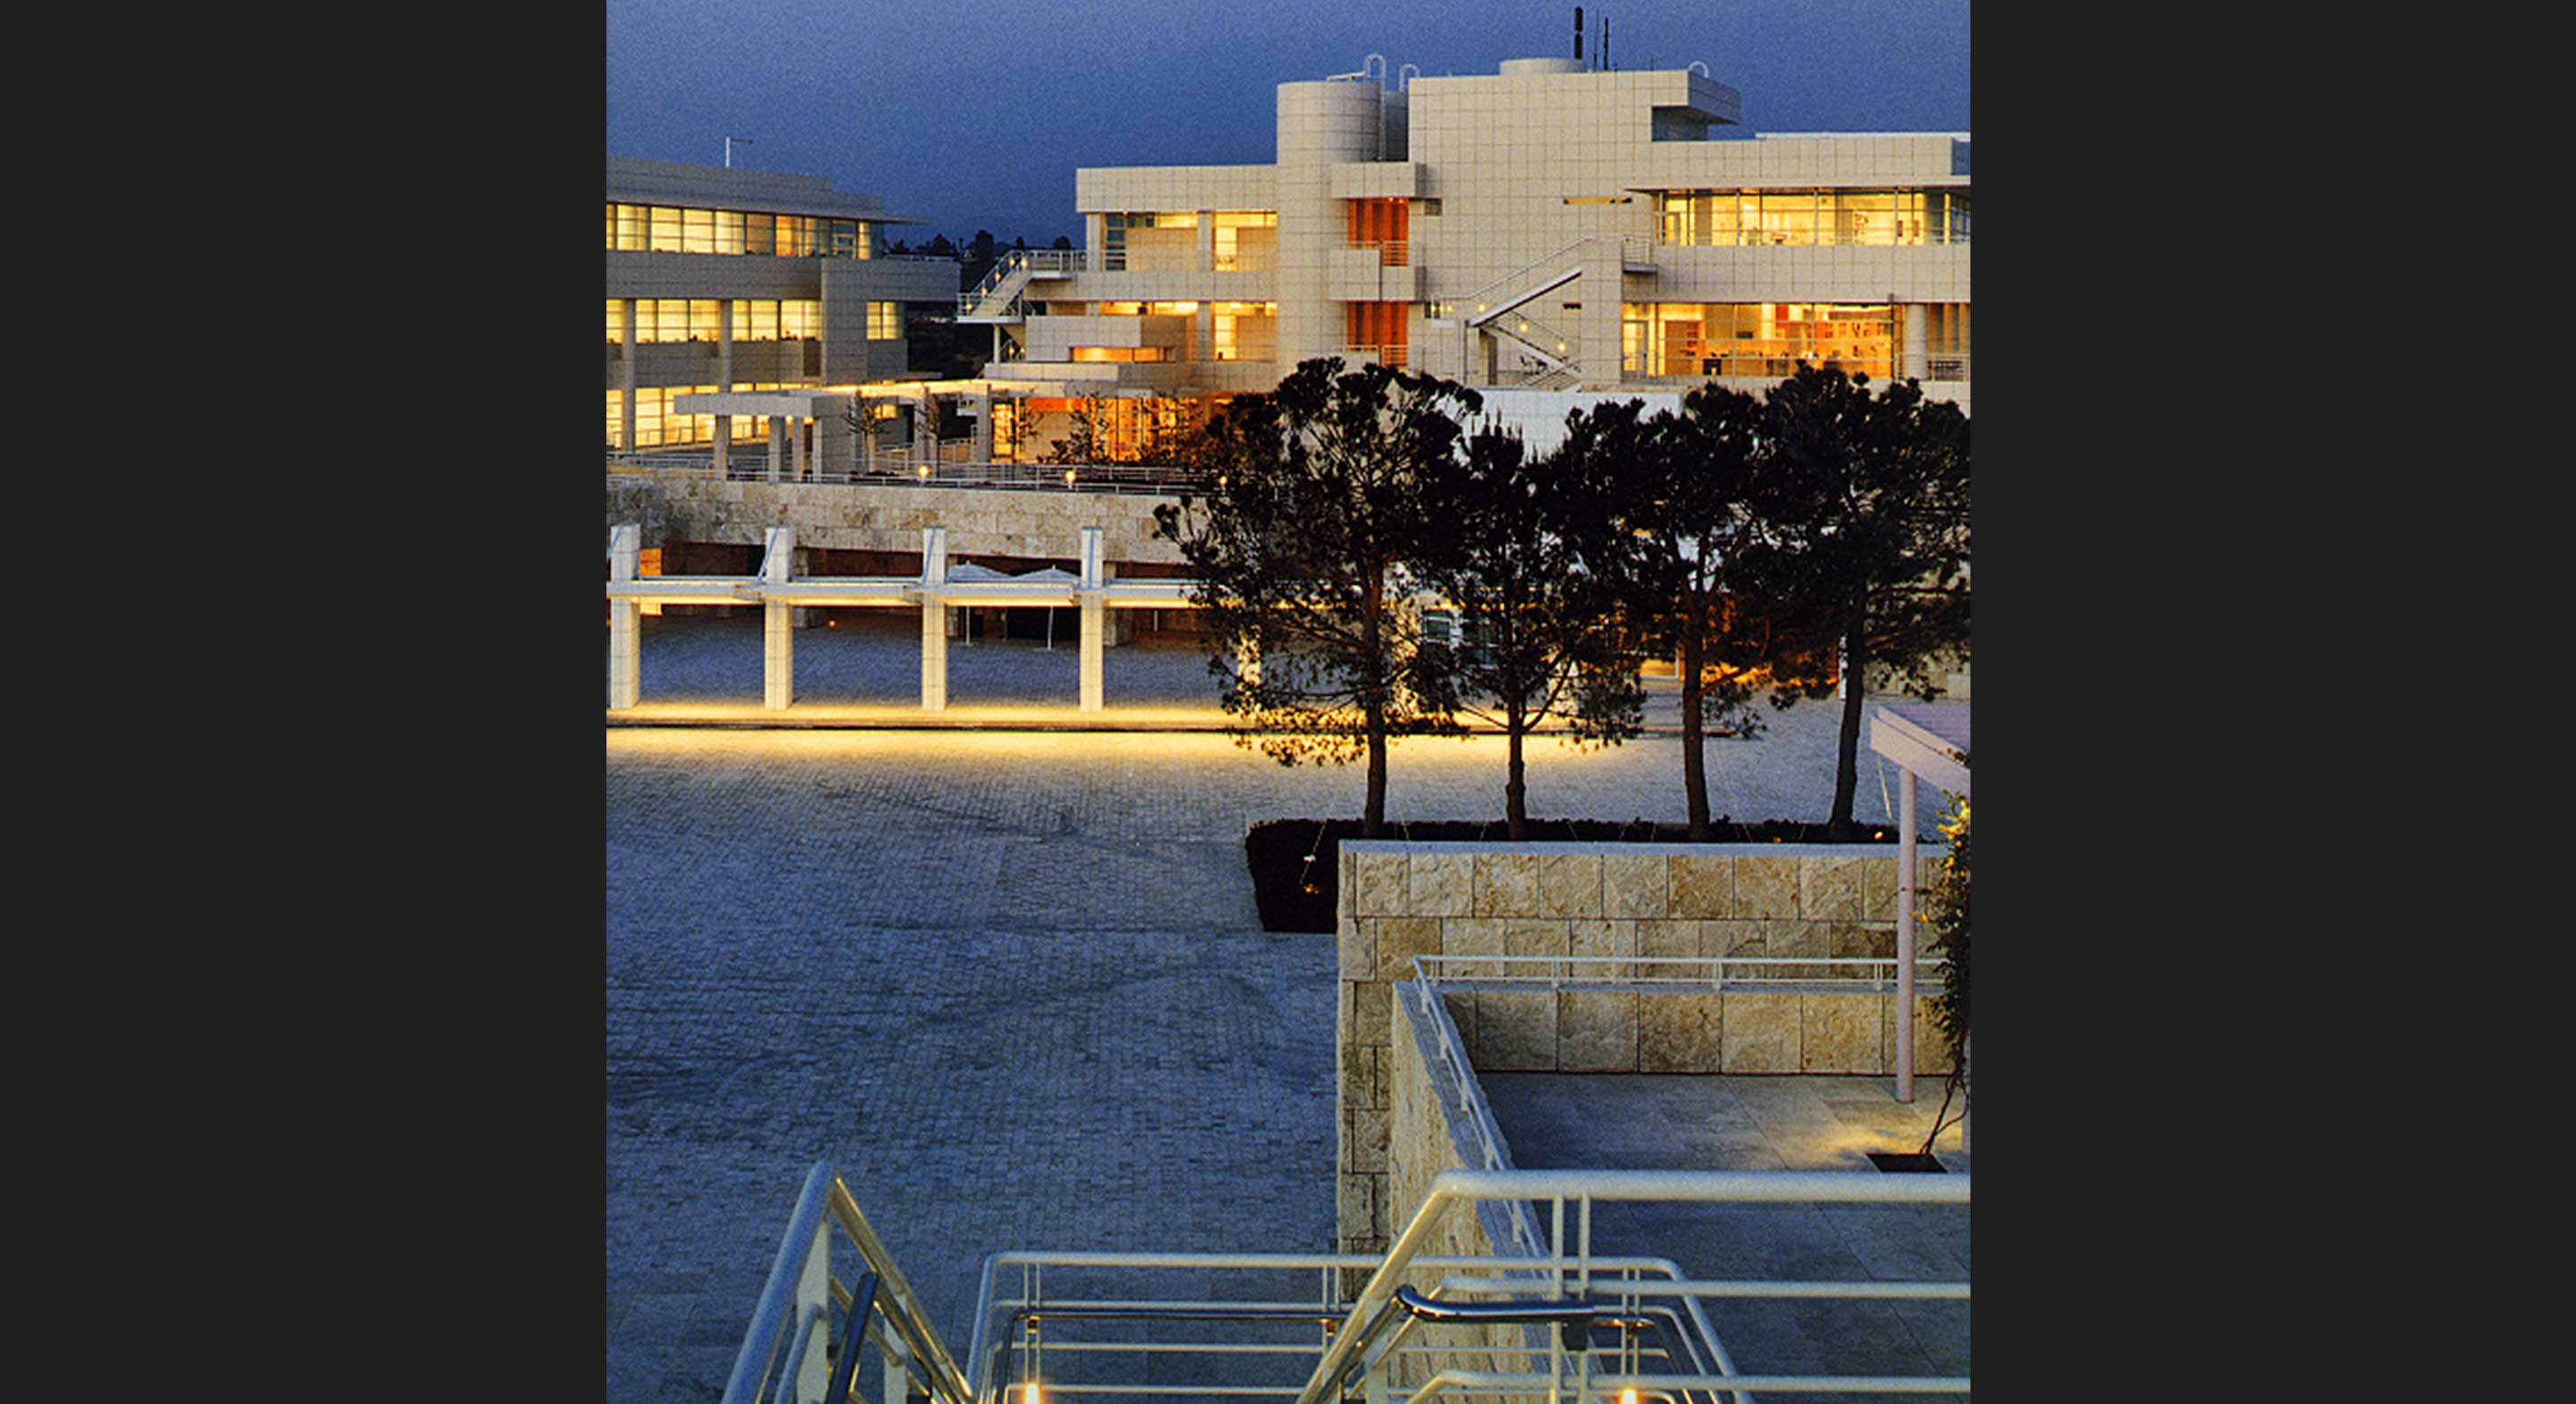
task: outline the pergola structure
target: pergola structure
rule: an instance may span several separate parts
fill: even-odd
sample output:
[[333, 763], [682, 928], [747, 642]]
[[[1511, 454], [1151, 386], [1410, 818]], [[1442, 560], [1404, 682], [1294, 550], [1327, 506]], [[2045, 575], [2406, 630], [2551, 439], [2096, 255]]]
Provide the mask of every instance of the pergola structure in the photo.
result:
[[1001, 579], [975, 567], [949, 565], [944, 525], [924, 527], [923, 568], [917, 577], [794, 577], [795, 532], [792, 526], [768, 527], [761, 570], [754, 576], [644, 576], [639, 573], [641, 526], [632, 523], [615, 526], [608, 551], [610, 616], [609, 707], [633, 708], [640, 696], [639, 612], [643, 604], [760, 606], [764, 614], [764, 710], [784, 710], [793, 699], [793, 609], [818, 606], [917, 608], [921, 611], [921, 708], [935, 712], [947, 708], [948, 609], [965, 606], [1062, 607], [1079, 610], [1079, 711], [1101, 712], [1108, 609], [1191, 609], [1196, 581], [1184, 579], [1122, 580], [1111, 578], [1103, 554], [1103, 527], [1079, 528], [1079, 575], [1052, 570]]
[[1952, 794], [1969, 795], [1970, 709], [1964, 706], [1885, 704], [1873, 710], [1869, 741], [1873, 752], [1900, 767], [1898, 898], [1896, 957], [1898, 984], [1896, 1045], [1899, 1050], [1896, 1100], [1905, 1104], [1913, 1101], [1915, 997], [1915, 914], [1917, 846], [1916, 816], [1919, 777]]

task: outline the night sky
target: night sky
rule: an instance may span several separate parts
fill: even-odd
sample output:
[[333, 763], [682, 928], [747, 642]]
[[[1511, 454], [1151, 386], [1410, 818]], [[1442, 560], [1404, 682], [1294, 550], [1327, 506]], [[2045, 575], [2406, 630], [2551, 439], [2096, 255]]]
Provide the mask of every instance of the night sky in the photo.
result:
[[[606, 22], [606, 153], [718, 166], [732, 134], [737, 166], [829, 176], [836, 188], [881, 194], [891, 212], [929, 221], [929, 228], [896, 233], [923, 242], [936, 230], [962, 241], [980, 228], [1042, 246], [1060, 233], [1082, 242], [1072, 203], [1077, 166], [1267, 163], [1273, 159], [1275, 85], [1357, 71], [1368, 53], [1383, 54], [1389, 74], [1411, 62], [1426, 76], [1491, 73], [1504, 58], [1572, 55], [1573, 4], [1549, 0], [1413, 0], [1304, 4], [1227, 0], [1022, 0], [977, 4], [898, 0], [608, 0]], [[1610, 58], [1619, 69], [1676, 68], [1695, 60], [1741, 94], [1747, 131], [1969, 131], [1971, 123], [1968, 0], [1587, 0], [1585, 58], [1594, 57], [1601, 18], [1610, 20]]]

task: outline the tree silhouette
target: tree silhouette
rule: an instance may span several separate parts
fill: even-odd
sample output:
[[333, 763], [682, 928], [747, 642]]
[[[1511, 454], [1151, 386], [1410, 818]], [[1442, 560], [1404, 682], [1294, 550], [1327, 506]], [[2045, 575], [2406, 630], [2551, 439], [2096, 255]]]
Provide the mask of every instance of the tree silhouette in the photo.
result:
[[[1772, 612], [1771, 656], [1786, 661], [1838, 653], [1847, 679], [1838, 734], [1836, 787], [1829, 823], [1838, 836], [1852, 833], [1860, 721], [1872, 669], [1885, 670], [1908, 693], [1929, 700], [1943, 691], [1936, 670], [1969, 650], [1970, 472], [1969, 421], [1954, 405], [1927, 399], [1911, 381], [1870, 392], [1867, 378], [1802, 365], [1796, 374], [1767, 392], [1760, 420], [1760, 466], [1754, 477], [1753, 509], [1767, 528], [1742, 563]], [[1837, 684], [1829, 669], [1774, 667], [1774, 704], [1831, 696]]]
[[1422, 572], [1426, 584], [1456, 609], [1461, 634], [1450, 646], [1425, 649], [1423, 673], [1439, 704], [1499, 726], [1507, 736], [1506, 819], [1510, 839], [1527, 839], [1525, 738], [1550, 718], [1567, 721], [1576, 741], [1612, 745], [1638, 733], [1643, 698], [1632, 641], [1605, 583], [1583, 570], [1576, 544], [1584, 530], [1567, 515], [1597, 502], [1564, 489], [1557, 456], [1530, 458], [1518, 437], [1489, 432], [1471, 438], [1466, 456], [1433, 464], [1425, 500], [1434, 525]]
[[1652, 655], [1677, 659], [1681, 696], [1682, 755], [1688, 835], [1695, 842], [1711, 837], [1704, 740], [1711, 731], [1749, 737], [1761, 724], [1748, 704], [1756, 689], [1749, 671], [1760, 659], [1744, 601], [1734, 595], [1738, 561], [1757, 529], [1747, 500], [1754, 466], [1756, 403], [1748, 396], [1711, 385], [1687, 395], [1681, 412], [1643, 413], [1643, 401], [1607, 402], [1568, 415], [1568, 436], [1557, 452], [1559, 490], [1575, 502], [1565, 519], [1584, 567], [1621, 601], [1624, 620]]
[[[1458, 384], [1369, 364], [1346, 372], [1340, 357], [1304, 361], [1269, 394], [1241, 397], [1192, 437], [1188, 465], [1209, 476], [1211, 489], [1156, 509], [1158, 536], [1177, 543], [1192, 570], [1211, 633], [1210, 673], [1230, 680], [1222, 705], [1237, 720], [1236, 743], [1259, 748], [1282, 764], [1367, 762], [1362, 836], [1383, 834], [1388, 744], [1394, 734], [1455, 728], [1436, 704], [1440, 686], [1423, 678], [1414, 572], [1427, 553], [1426, 478], [1459, 450], [1459, 418], [1480, 408], [1481, 396]], [[1258, 669], [1228, 670], [1228, 661], [1249, 652]]]

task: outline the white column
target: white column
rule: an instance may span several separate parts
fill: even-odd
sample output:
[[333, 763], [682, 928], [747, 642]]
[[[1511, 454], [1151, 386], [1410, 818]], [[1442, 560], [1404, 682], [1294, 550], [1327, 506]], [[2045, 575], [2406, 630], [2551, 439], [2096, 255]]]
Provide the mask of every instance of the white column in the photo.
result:
[[1903, 356], [1897, 379], [1928, 377], [1928, 336], [1929, 306], [1918, 304], [1899, 304], [1896, 309], [1902, 320]]
[[1078, 594], [1080, 629], [1079, 658], [1079, 711], [1094, 714], [1103, 710], [1105, 599], [1100, 592], [1105, 582], [1103, 562], [1103, 527], [1085, 526], [1079, 529], [1080, 551], [1080, 586]]
[[637, 308], [636, 299], [622, 299], [622, 359], [620, 365], [620, 386], [622, 411], [620, 447], [632, 452], [637, 446], [637, 402], [636, 365], [638, 350]]
[[[640, 633], [638, 604], [630, 600], [611, 600], [609, 613], [608, 706], [613, 710], [636, 706], [640, 692]], [[640, 525], [629, 523], [613, 528], [610, 551], [610, 581], [625, 582], [636, 580], [640, 550]]]
[[921, 621], [921, 707], [928, 711], [943, 711], [947, 703], [947, 609], [934, 593], [944, 585], [947, 572], [944, 526], [924, 527]]
[[718, 377], [718, 389], [720, 393], [730, 393], [734, 384], [734, 301], [727, 299], [719, 303]]
[[1901, 768], [1899, 824], [1900, 836], [1897, 911], [1896, 1101], [1909, 1104], [1914, 1100], [1915, 976], [1914, 901], [1915, 897], [1917, 776], [1911, 769]]
[[1097, 590], [1085, 590], [1078, 594], [1080, 623], [1079, 694], [1079, 710], [1084, 713], [1098, 713], [1104, 709], [1104, 650], [1105, 600]]
[[732, 417], [726, 413], [714, 416], [712, 462], [715, 475], [719, 480], [728, 475]]
[[976, 462], [992, 462], [994, 454], [994, 396], [988, 388], [976, 393], [977, 413], [973, 457]]
[[785, 416], [771, 416], [769, 422], [767, 480], [773, 483], [781, 481], [783, 444], [786, 422]]
[[793, 608], [782, 600], [764, 601], [764, 680], [763, 705], [765, 710], [785, 710], [792, 702], [793, 642]]
[[[785, 710], [792, 700], [793, 682], [792, 606], [775, 599], [764, 601], [764, 709]], [[794, 527], [782, 525], [767, 528], [760, 576], [763, 586], [785, 586], [791, 581], [795, 547]]]

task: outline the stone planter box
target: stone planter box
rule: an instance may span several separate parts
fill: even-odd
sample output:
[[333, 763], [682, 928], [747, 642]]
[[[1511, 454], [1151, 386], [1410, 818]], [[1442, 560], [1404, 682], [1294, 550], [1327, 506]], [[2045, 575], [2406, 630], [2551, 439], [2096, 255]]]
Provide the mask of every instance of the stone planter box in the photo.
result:
[[[1445, 843], [1352, 840], [1340, 845], [1337, 1044], [1341, 1250], [1380, 1251], [1393, 1208], [1387, 1185], [1392, 983], [1412, 979], [1417, 955], [1663, 958], [1893, 958], [1898, 859], [1894, 845]], [[1833, 991], [1831, 978], [1788, 989], [1442, 992], [1472, 1064], [1481, 1070], [1767, 1074], [1886, 1074], [1898, 1067], [1893, 993]], [[1918, 989], [1913, 1056], [1917, 1076], [1940, 1076], [1949, 1068], [1927, 989]], [[1936, 882], [1946, 848], [1918, 848], [1918, 892]]]

